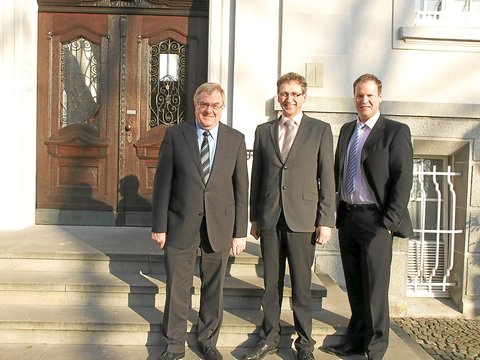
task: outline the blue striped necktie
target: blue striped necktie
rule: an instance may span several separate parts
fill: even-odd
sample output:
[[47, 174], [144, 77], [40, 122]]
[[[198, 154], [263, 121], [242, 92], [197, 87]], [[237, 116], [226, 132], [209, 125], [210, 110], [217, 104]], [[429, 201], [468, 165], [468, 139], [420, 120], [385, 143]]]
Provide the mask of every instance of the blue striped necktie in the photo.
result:
[[202, 177], [204, 183], [205, 185], [208, 181], [210, 172], [210, 161], [209, 146], [208, 137], [211, 133], [207, 130], [203, 132], [203, 142], [202, 140], [200, 155], [201, 159]]
[[366, 124], [362, 123], [357, 123], [355, 132], [352, 138], [352, 141], [349, 149], [347, 163], [347, 168], [345, 186], [345, 196], [347, 197], [351, 195], [355, 189], [355, 181], [357, 165], [358, 161], [359, 153], [358, 149], [362, 130]]

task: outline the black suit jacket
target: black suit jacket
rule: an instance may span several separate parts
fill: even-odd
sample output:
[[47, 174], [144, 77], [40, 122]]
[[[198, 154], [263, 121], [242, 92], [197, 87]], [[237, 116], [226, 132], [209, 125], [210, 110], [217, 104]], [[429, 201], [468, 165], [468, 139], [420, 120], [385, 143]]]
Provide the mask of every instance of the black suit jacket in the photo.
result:
[[[407, 125], [388, 119], [381, 115], [363, 146], [361, 157], [361, 164], [368, 183], [375, 196], [376, 204], [383, 217], [383, 223], [385, 227], [393, 232], [395, 236], [404, 237], [409, 237], [413, 235], [412, 224], [407, 207], [413, 180], [413, 151], [410, 130]], [[356, 120], [341, 126], [335, 158], [335, 179], [337, 194], [339, 189], [340, 179], [343, 175], [348, 144], [355, 128]], [[344, 209], [337, 207], [337, 228], [340, 223], [344, 214]]]
[[195, 240], [202, 221], [205, 215], [209, 242], [215, 252], [229, 249], [232, 237], [243, 237], [247, 236], [248, 214], [248, 180], [246, 150], [244, 134], [219, 122], [218, 137], [215, 156], [208, 182], [204, 186], [201, 175], [201, 166], [195, 121], [188, 121], [167, 129], [160, 149], [158, 163], [154, 183], [152, 232], [166, 232], [168, 246], [184, 249], [191, 245]]
[[281, 153], [278, 142], [279, 118], [258, 126], [255, 133], [254, 152], [251, 181], [250, 206], [250, 220], [257, 223], [258, 229], [275, 229], [282, 209], [287, 224], [292, 231], [299, 232], [313, 232], [318, 225], [334, 227], [334, 219], [335, 193], [334, 187], [333, 164], [333, 138], [330, 125], [326, 122], [303, 115], [298, 131], [291, 148], [289, 156], [284, 163], [281, 158]]

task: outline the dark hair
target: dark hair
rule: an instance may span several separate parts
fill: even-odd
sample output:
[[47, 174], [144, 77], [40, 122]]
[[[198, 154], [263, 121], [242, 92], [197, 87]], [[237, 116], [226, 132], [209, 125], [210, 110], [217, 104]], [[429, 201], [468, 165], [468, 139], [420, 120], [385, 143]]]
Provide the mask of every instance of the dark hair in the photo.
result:
[[279, 91], [279, 89], [282, 84], [292, 82], [297, 82], [301, 85], [302, 91], [305, 94], [307, 91], [307, 83], [305, 78], [301, 75], [292, 71], [281, 76], [277, 81], [277, 94]]
[[355, 95], [355, 89], [356, 85], [362, 82], [372, 81], [376, 83], [378, 91], [378, 95], [382, 93], [382, 82], [376, 76], [372, 74], [366, 73], [357, 78], [353, 84], [353, 91]]

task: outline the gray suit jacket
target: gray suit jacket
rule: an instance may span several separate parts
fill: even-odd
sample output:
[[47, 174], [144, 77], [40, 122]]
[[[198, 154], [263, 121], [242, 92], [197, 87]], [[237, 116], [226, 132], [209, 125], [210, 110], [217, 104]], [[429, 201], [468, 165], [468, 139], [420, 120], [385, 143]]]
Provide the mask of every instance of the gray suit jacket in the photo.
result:
[[[383, 217], [383, 224], [389, 230], [393, 231], [394, 235], [400, 237], [409, 237], [413, 235], [411, 219], [407, 208], [413, 181], [413, 151], [410, 130], [407, 125], [389, 119], [381, 115], [365, 143], [361, 155], [361, 162], [367, 181], [375, 196], [376, 205]], [[335, 174], [336, 186], [338, 191], [341, 177], [343, 176], [345, 159], [347, 155], [347, 147], [354, 130], [356, 121], [352, 121], [342, 126], [339, 136], [335, 159]], [[337, 211], [337, 227], [341, 225], [345, 210], [339, 207]]]
[[313, 232], [316, 226], [322, 225], [334, 227], [334, 208], [335, 198], [333, 164], [333, 141], [330, 125], [320, 120], [314, 119], [304, 115], [301, 122], [286, 163], [282, 163], [278, 141], [279, 118], [258, 126], [255, 133], [254, 152], [251, 181], [250, 206], [250, 220], [257, 223], [258, 229], [275, 229], [282, 209], [287, 223], [291, 230], [297, 232]]
[[231, 245], [231, 237], [245, 237], [247, 233], [248, 213], [248, 177], [245, 141], [243, 134], [219, 122], [218, 140], [214, 159], [208, 183], [204, 185], [201, 176], [200, 158], [195, 123], [194, 121], [189, 121], [167, 129], [159, 154], [159, 158], [154, 183], [152, 232], [167, 232], [167, 246], [184, 249], [191, 245], [195, 240], [203, 218], [205, 214], [209, 241], [214, 251], [227, 250]]

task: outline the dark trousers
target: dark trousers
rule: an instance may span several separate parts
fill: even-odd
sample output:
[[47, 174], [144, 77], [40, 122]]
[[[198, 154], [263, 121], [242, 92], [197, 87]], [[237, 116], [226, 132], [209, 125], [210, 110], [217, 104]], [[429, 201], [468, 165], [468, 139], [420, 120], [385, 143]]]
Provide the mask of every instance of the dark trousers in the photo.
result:
[[339, 222], [339, 237], [340, 249], [348, 296], [352, 314], [347, 332], [350, 342], [356, 346], [363, 346], [369, 355], [369, 359], [381, 360], [388, 346], [389, 330], [389, 304], [388, 293], [390, 277], [390, 269], [392, 258], [392, 237], [382, 223], [382, 218], [377, 209], [355, 209], [344, 212]]
[[223, 318], [223, 288], [229, 253], [229, 249], [221, 252], [213, 252], [209, 244], [204, 221], [200, 230], [200, 236], [188, 249], [179, 249], [168, 245], [168, 234], [165, 252], [165, 265], [167, 278], [166, 299], [162, 328], [162, 332], [167, 344], [167, 351], [178, 353], [185, 351], [187, 323], [191, 297], [191, 292], [197, 252], [199, 246], [201, 250], [200, 263], [200, 273], [201, 285], [200, 304], [198, 324], [198, 341], [201, 346], [216, 346]]
[[260, 335], [263, 341], [269, 345], [278, 345], [280, 333], [280, 319], [286, 264], [286, 258], [288, 260], [292, 290], [292, 300], [295, 330], [298, 336], [295, 342], [295, 348], [313, 350], [315, 343], [311, 336], [312, 328], [311, 268], [313, 263], [315, 248], [314, 234], [310, 233], [299, 233], [290, 231], [282, 215], [275, 230], [269, 230], [261, 229], [261, 248], [264, 267], [264, 283], [265, 289], [262, 299], [264, 318]]

